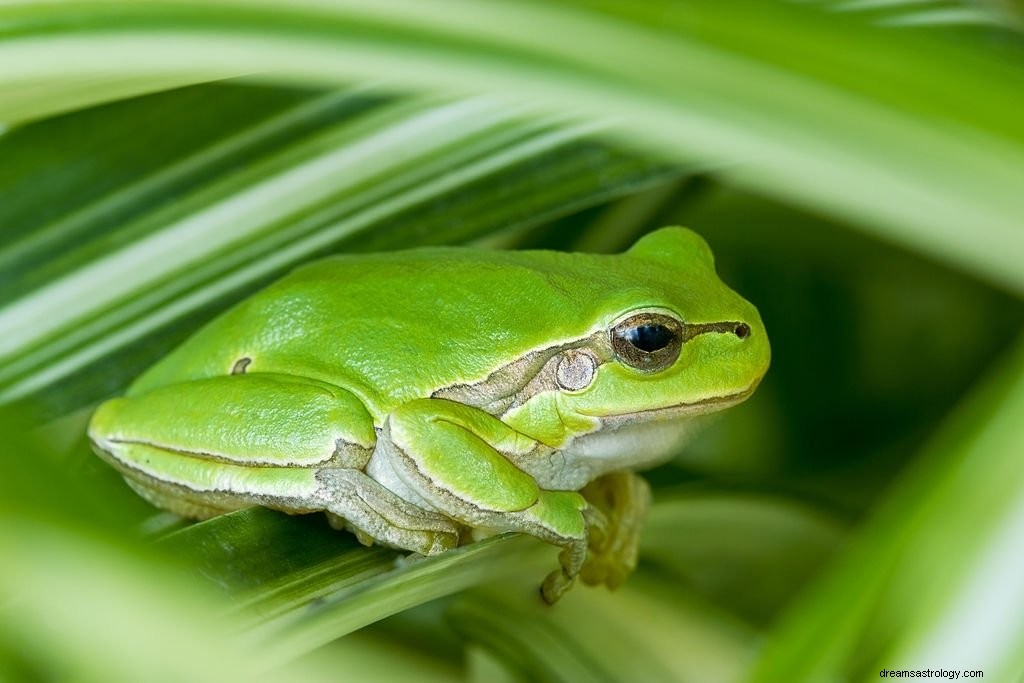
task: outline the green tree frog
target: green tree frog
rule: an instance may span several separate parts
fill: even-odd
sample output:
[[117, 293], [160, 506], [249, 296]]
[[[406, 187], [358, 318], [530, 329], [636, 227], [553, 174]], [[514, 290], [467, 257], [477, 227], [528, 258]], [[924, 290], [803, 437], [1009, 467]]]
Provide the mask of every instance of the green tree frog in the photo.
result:
[[130, 486], [150, 502], [184, 516], [204, 518], [255, 504], [294, 514], [325, 511], [335, 526], [352, 531], [361, 541], [432, 555], [484, 536], [515, 530], [561, 547], [560, 566], [543, 581], [542, 596], [552, 603], [580, 577], [585, 583], [617, 586], [635, 566], [639, 531], [649, 497], [647, 484], [630, 470], [665, 462], [688, 436], [696, 418], [739, 403], [751, 395], [769, 366], [769, 343], [757, 310], [718, 280], [709, 246], [693, 231], [672, 227], [651, 232], [622, 254], [604, 255], [542, 251], [490, 251], [465, 248], [428, 248], [369, 255], [339, 255], [305, 265], [222, 314], [137, 379], [124, 396], [103, 403], [90, 420], [89, 435], [95, 451], [121, 472]]

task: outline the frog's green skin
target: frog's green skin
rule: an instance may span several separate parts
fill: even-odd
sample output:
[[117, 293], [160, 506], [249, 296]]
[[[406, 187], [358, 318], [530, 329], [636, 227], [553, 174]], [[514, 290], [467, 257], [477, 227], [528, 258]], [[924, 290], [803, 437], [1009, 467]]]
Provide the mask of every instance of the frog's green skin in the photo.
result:
[[[674, 453], [696, 417], [738, 403], [752, 393], [769, 365], [769, 344], [757, 310], [718, 280], [707, 244], [689, 229], [665, 228], [649, 234], [622, 255], [432, 248], [380, 254], [337, 256], [306, 265], [226, 312], [141, 376], [123, 397], [102, 404], [88, 428], [95, 450], [122, 472], [131, 485], [153, 503], [184, 515], [203, 518], [256, 503], [295, 514], [323, 510], [362, 539], [426, 554], [438, 553], [472, 537], [502, 531], [521, 531], [562, 547], [562, 568], [545, 581], [544, 596], [553, 602], [581, 572], [589, 582], [619, 583], [635, 562], [636, 536], [648, 496], [644, 483], [627, 469], [654, 465]], [[611, 328], [649, 312], [682, 321], [678, 359], [661, 369], [636, 369], [612, 344]]]

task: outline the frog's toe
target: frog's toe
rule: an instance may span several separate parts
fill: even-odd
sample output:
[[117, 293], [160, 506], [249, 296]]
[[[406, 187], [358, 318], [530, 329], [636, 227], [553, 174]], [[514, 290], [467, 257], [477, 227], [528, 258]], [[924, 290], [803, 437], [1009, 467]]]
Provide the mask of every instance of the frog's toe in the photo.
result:
[[441, 553], [454, 548], [459, 545], [460, 536], [458, 532], [441, 531], [433, 532], [433, 536], [430, 542], [430, 548], [427, 554], [430, 555]]
[[632, 554], [627, 556], [605, 555], [591, 556], [581, 570], [580, 577], [584, 584], [591, 586], [604, 585], [613, 590], [621, 585], [636, 568], [636, 555]]
[[325, 511], [325, 516], [329, 525], [332, 529], [340, 531], [344, 530], [348, 530], [347, 522], [345, 518], [329, 511]]
[[559, 569], [549, 574], [545, 579], [541, 586], [540, 591], [542, 599], [549, 605], [556, 603], [575, 583], [575, 577], [571, 576], [563, 569]]
[[589, 586], [597, 586], [605, 583], [609, 573], [609, 567], [605, 562], [588, 561], [581, 570], [580, 577], [583, 583]]

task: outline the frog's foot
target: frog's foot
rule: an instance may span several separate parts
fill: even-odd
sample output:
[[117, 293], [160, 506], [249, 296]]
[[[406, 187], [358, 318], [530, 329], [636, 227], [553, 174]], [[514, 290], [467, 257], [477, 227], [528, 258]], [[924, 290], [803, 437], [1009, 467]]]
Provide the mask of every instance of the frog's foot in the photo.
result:
[[375, 539], [357, 527], [353, 526], [348, 520], [334, 513], [327, 511], [325, 515], [331, 528], [341, 531], [348, 531], [354, 535], [359, 543], [366, 547], [372, 547], [375, 543]]
[[650, 503], [650, 490], [646, 481], [634, 473], [626, 471], [606, 475], [588, 484], [581, 492], [586, 500], [597, 510], [603, 513], [607, 524], [597, 533], [591, 532], [589, 539], [589, 553], [580, 573], [580, 578], [588, 585], [604, 584], [613, 589], [619, 586], [636, 569], [640, 534]]
[[365, 546], [375, 542], [425, 555], [432, 555], [457, 547], [460, 536], [459, 526], [448, 517], [425, 510], [402, 499], [361, 471], [346, 469], [328, 469], [317, 472], [317, 479], [325, 488], [327, 499], [325, 505], [331, 525], [341, 526], [353, 532]]
[[562, 548], [559, 558], [560, 568], [547, 576], [541, 587], [541, 597], [551, 605], [572, 587], [583, 566], [587, 556], [589, 506], [579, 493], [572, 491], [554, 491], [540, 490], [537, 501], [527, 509], [503, 514], [500, 521], [504, 528], [532, 535], [546, 542]]
[[585, 525], [581, 535], [569, 534], [560, 538], [549, 538], [545, 540], [564, 546], [559, 556], [560, 569], [549, 574], [541, 586], [541, 597], [549, 604], [554, 604], [566, 592], [570, 589], [588, 561], [588, 544], [591, 537], [604, 535], [607, 522], [602, 511], [585, 504], [579, 508]]

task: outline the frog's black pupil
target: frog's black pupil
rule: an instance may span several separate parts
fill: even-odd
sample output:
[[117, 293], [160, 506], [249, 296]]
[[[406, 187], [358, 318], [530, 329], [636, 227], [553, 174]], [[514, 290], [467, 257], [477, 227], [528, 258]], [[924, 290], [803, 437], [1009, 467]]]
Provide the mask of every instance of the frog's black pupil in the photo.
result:
[[645, 352], [653, 352], [666, 347], [670, 344], [674, 336], [673, 332], [665, 326], [654, 324], [644, 324], [632, 328], [629, 332], [629, 342], [638, 349]]

